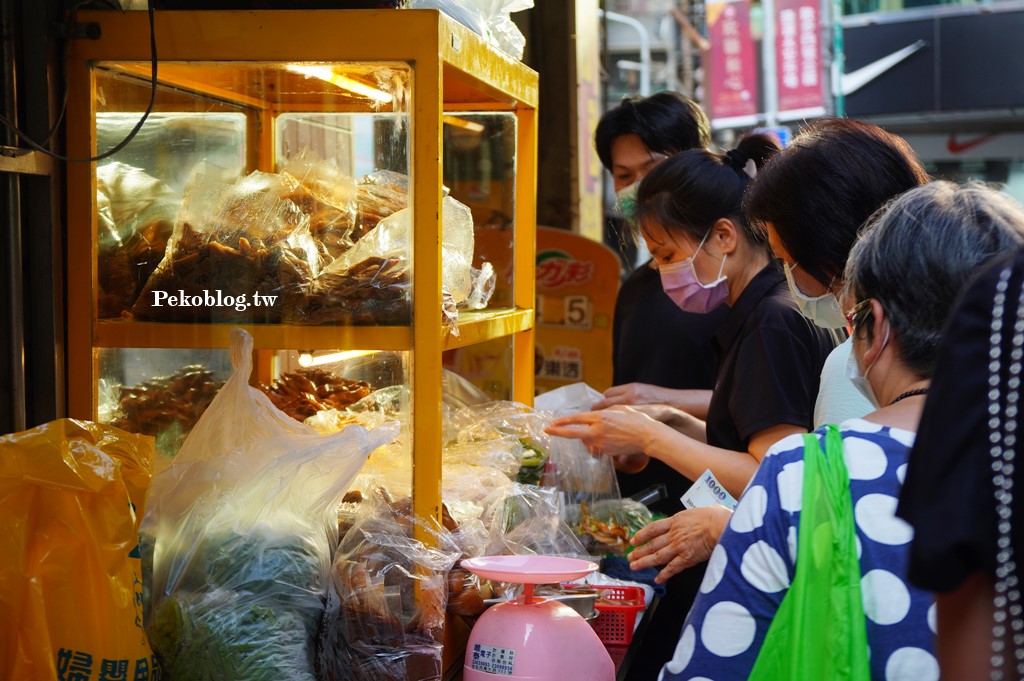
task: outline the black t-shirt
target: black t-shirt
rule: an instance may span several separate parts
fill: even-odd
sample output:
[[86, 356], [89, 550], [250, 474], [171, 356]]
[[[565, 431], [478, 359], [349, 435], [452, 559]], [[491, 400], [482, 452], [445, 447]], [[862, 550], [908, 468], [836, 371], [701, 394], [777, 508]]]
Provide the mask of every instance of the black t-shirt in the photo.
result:
[[[614, 385], [637, 382], [675, 389], [712, 389], [714, 380], [715, 360], [712, 340], [728, 311], [724, 306], [708, 314], [696, 314], [682, 311], [664, 292], [658, 271], [646, 264], [629, 275], [620, 288], [616, 303], [613, 326]], [[679, 499], [692, 483], [663, 462], [651, 459], [650, 464], [638, 474], [618, 474], [621, 493], [625, 498], [659, 483], [666, 484], [669, 498], [651, 507], [653, 511], [671, 515], [683, 509]]]
[[835, 337], [828, 331], [817, 327], [800, 313], [792, 298], [779, 264], [773, 261], [753, 278], [731, 308], [714, 341], [719, 354], [719, 366], [707, 420], [707, 443], [713, 446], [736, 451], [747, 451], [750, 437], [761, 430], [780, 424], [788, 424], [811, 429], [821, 370], [827, 356], [835, 346]]
[[[988, 422], [991, 333], [996, 285], [1004, 269], [1011, 268], [1002, 325], [1000, 403], [999, 415], [1006, 419], [1007, 386], [1018, 301], [1024, 282], [1024, 251], [1000, 257], [965, 286], [944, 331], [915, 443], [911, 453], [897, 513], [915, 528], [910, 554], [909, 578], [916, 586], [941, 593], [958, 588], [972, 573], [981, 570], [995, 573], [997, 548], [997, 518]], [[1019, 575], [1024, 547], [1024, 461], [1020, 460], [1024, 444], [1024, 429], [1018, 428], [1014, 474], [1014, 500], [1011, 538]]]

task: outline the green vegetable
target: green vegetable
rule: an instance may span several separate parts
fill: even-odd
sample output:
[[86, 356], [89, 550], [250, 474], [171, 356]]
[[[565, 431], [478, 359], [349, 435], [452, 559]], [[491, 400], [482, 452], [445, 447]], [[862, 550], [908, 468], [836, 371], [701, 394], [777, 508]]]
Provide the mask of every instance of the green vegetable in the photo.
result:
[[525, 439], [520, 439], [519, 442], [524, 450], [520, 460], [520, 468], [517, 474], [517, 482], [524, 484], [530, 484], [537, 485], [540, 481], [549, 456], [539, 447]]
[[157, 605], [147, 632], [168, 678], [190, 681], [278, 681], [315, 681], [314, 664], [315, 636], [323, 611], [321, 569], [313, 542], [284, 534], [255, 532], [251, 534], [230, 533], [206, 536], [188, 560], [174, 566], [185, 570], [176, 583], [175, 590]]

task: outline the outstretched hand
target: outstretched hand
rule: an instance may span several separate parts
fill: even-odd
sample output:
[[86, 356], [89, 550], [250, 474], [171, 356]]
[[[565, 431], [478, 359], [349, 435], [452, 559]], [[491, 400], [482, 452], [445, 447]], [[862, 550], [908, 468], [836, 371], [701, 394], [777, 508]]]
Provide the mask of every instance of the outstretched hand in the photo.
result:
[[581, 440], [592, 454], [619, 457], [633, 455], [644, 451], [649, 431], [657, 422], [639, 411], [623, 406], [618, 406], [607, 409], [570, 415], [555, 419], [544, 431], [550, 435]]
[[660, 519], [649, 524], [635, 534], [630, 543], [636, 547], [629, 555], [631, 570], [637, 570], [653, 567], [664, 566], [656, 577], [656, 583], [663, 583], [673, 576], [708, 559], [733, 512], [722, 506], [710, 506], [681, 511], [669, 518]]

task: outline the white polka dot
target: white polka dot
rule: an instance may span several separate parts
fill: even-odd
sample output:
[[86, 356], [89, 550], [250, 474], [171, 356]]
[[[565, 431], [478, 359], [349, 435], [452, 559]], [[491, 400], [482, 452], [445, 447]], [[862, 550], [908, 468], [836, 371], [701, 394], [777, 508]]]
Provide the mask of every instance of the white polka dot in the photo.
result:
[[905, 482], [906, 475], [907, 469], [907, 464], [901, 464], [897, 469], [896, 473], [899, 481], [902, 486]]
[[916, 438], [916, 433], [896, 428], [891, 428], [889, 434], [893, 439], [909, 448], [913, 446]]
[[913, 537], [913, 528], [907, 523], [895, 515], [898, 500], [894, 497], [882, 494], [869, 494], [861, 498], [855, 505], [855, 516], [856, 524], [868, 538], [880, 543], [891, 545], [902, 545], [908, 543]]
[[854, 480], [875, 480], [884, 474], [888, 465], [888, 460], [884, 451], [878, 444], [858, 437], [846, 437], [844, 441], [844, 457], [849, 473], [849, 479]]
[[744, 494], [731, 519], [730, 525], [733, 530], [740, 533], [746, 533], [762, 526], [767, 508], [768, 495], [764, 487], [758, 485], [748, 489]]
[[885, 666], [885, 681], [937, 681], [939, 677], [939, 666], [937, 660], [931, 653], [919, 648], [903, 647], [895, 651], [888, 659]]
[[765, 457], [775, 455], [784, 452], [792, 451], [797, 449], [802, 450], [804, 446], [803, 438], [803, 434], [794, 434], [786, 437], [772, 445], [765, 453]]
[[701, 593], [709, 593], [717, 587], [723, 577], [728, 561], [727, 553], [724, 547], [719, 543], [714, 549], [709, 559], [705, 575], [700, 586]]
[[863, 548], [861, 540], [859, 536], [855, 536], [856, 551], [858, 559], [860, 559], [862, 555]]
[[685, 669], [691, 660], [695, 649], [696, 641], [696, 635], [693, 625], [687, 625], [683, 631], [678, 642], [671, 660], [665, 665], [665, 669], [672, 674], [679, 674]]
[[783, 559], [776, 550], [764, 541], [758, 541], [747, 549], [743, 556], [741, 563], [741, 574], [747, 582], [762, 592], [767, 593], [776, 593], [789, 587], [790, 581], [786, 565]]
[[865, 574], [861, 582], [865, 614], [867, 618], [880, 625], [889, 625], [901, 622], [907, 615], [910, 609], [911, 601], [909, 592], [905, 584], [894, 574], [885, 570], [875, 569]]
[[730, 601], [723, 601], [712, 606], [706, 614], [701, 630], [701, 640], [705, 648], [711, 653], [720, 657], [733, 657], [746, 651], [753, 642], [756, 631], [756, 623], [748, 610], [738, 603]]
[[802, 502], [802, 493], [804, 461], [800, 460], [785, 465], [777, 477], [777, 482], [781, 508], [788, 512], [794, 513], [800, 511]]
[[790, 526], [788, 532], [787, 541], [791, 563], [795, 566], [797, 559], [797, 548], [798, 534], [795, 526]]
[[929, 608], [927, 612], [927, 619], [928, 625], [933, 634], [937, 634], [937, 604], [933, 603]]

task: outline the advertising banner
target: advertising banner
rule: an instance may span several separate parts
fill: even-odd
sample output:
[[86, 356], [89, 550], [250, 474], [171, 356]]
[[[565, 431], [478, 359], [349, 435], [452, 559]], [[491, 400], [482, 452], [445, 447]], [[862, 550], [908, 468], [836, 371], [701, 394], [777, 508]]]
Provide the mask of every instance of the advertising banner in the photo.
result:
[[615, 253], [604, 245], [564, 230], [539, 227], [537, 231], [537, 284], [535, 382], [538, 393], [572, 383], [584, 382], [600, 392], [612, 385], [612, 319], [619, 282], [620, 261]]
[[776, 76], [778, 91], [778, 108], [779, 112], [824, 108], [826, 103], [823, 82], [821, 32], [821, 15], [820, 0], [775, 0], [776, 48]]
[[708, 92], [708, 113], [711, 120], [756, 115], [758, 110], [757, 93], [757, 71], [755, 49], [750, 27], [750, 0], [710, 0], [706, 5], [708, 33], [711, 46], [708, 54], [710, 79], [706, 84]]

